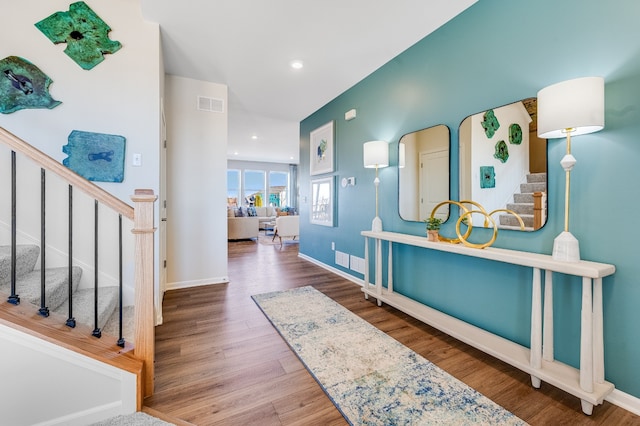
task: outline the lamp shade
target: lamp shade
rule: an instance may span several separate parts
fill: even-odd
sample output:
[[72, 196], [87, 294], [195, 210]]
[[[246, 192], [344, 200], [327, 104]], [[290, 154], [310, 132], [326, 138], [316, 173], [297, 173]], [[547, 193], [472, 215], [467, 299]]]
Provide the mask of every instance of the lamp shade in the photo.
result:
[[539, 91], [537, 95], [538, 115], [537, 120], [538, 137], [547, 139], [560, 138], [566, 137], [566, 129], [572, 129], [571, 135], [574, 136], [596, 132], [604, 128], [604, 79], [600, 77], [585, 77], [565, 81], [551, 85]]
[[388, 143], [385, 141], [372, 141], [364, 143], [363, 150], [364, 168], [378, 168], [387, 167], [389, 164], [389, 156]]

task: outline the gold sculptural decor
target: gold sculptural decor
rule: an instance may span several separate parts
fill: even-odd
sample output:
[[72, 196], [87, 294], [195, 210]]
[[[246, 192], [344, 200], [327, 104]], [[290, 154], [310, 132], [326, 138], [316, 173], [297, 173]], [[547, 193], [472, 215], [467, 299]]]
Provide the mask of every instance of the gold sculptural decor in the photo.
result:
[[[435, 206], [431, 213], [430, 219], [434, 218], [437, 211], [441, 206], [452, 204], [457, 206], [462, 211], [456, 223], [456, 233], [458, 238], [449, 238], [439, 235], [439, 240], [450, 243], [455, 244], [461, 243], [468, 247], [481, 249], [491, 246], [495, 241], [497, 237], [498, 229], [496, 222], [492, 217], [493, 214], [500, 212], [508, 213], [516, 217], [520, 224], [520, 228], [524, 230], [524, 223], [521, 217], [516, 213], [509, 209], [497, 209], [487, 213], [483, 206], [476, 202], [469, 200], [453, 201], [455, 200], [448, 200], [440, 203]], [[467, 241], [473, 229], [472, 222], [472, 216], [477, 213], [484, 216], [484, 227], [487, 228], [491, 225], [493, 232], [491, 239], [484, 243], [474, 243]], [[461, 224], [465, 224], [467, 230], [463, 235], [461, 231]], [[465, 205], [472, 205], [477, 209], [469, 208]]]

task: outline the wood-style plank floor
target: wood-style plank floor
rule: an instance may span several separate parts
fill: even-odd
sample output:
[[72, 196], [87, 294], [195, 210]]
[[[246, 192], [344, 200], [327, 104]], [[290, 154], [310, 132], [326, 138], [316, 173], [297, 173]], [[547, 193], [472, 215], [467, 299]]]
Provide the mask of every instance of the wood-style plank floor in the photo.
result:
[[229, 283], [170, 291], [165, 294], [163, 305], [163, 324], [156, 329], [155, 394], [145, 400], [145, 406], [197, 425], [347, 425], [346, 421], [250, 298], [251, 294], [311, 285], [459, 379], [481, 392], [532, 425], [640, 425], [640, 418], [607, 402], [595, 407], [592, 417], [582, 414], [579, 399], [545, 383], [539, 390], [532, 388], [528, 375], [388, 306], [378, 307], [373, 299], [365, 300], [359, 286], [298, 257], [298, 244], [289, 242], [282, 245], [268, 245], [253, 241], [229, 242]]

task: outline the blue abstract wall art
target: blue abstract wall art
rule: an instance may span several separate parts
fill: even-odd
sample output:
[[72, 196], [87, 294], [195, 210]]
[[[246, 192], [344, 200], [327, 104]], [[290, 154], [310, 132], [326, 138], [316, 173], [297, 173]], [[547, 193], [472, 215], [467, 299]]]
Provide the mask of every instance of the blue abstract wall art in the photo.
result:
[[48, 91], [49, 86], [53, 81], [35, 65], [23, 58], [15, 56], [10, 56], [0, 60], [0, 113], [7, 114], [23, 109], [32, 108], [46, 108], [51, 109], [59, 105], [61, 102], [53, 99]]
[[125, 143], [126, 139], [122, 136], [73, 130], [68, 138], [68, 144], [62, 147], [62, 151], [69, 156], [62, 161], [64, 165], [90, 181], [115, 182], [122, 182], [124, 177]]
[[111, 29], [86, 3], [80, 1], [69, 5], [69, 12], [56, 12], [48, 17], [36, 23], [36, 27], [55, 44], [67, 43], [65, 53], [85, 70], [90, 70], [105, 59], [103, 54], [114, 53], [122, 47], [121, 42], [110, 40], [108, 34]]

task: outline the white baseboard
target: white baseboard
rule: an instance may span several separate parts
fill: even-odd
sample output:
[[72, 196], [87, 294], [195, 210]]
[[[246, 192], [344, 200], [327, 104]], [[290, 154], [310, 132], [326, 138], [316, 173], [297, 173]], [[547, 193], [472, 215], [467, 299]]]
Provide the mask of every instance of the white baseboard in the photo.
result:
[[[614, 389], [613, 391], [605, 400], [630, 412], [636, 415], [640, 415], [640, 399], [617, 389]], [[360, 279], [319, 261], [303, 254], [298, 254], [299, 257], [338, 275], [352, 282], [361, 286], [364, 286], [364, 280]]]
[[358, 278], [344, 272], [338, 269], [328, 265], [310, 257], [299, 253], [298, 257], [317, 265], [348, 280], [360, 286], [364, 286], [364, 280]]
[[612, 393], [604, 399], [612, 404], [620, 407], [636, 415], [640, 415], [640, 398], [638, 398], [623, 392], [615, 388]]
[[175, 282], [171, 283], [167, 283], [165, 291], [186, 288], [208, 285], [229, 283], [228, 277], [213, 277], [215, 278], [204, 279], [189, 281]]

